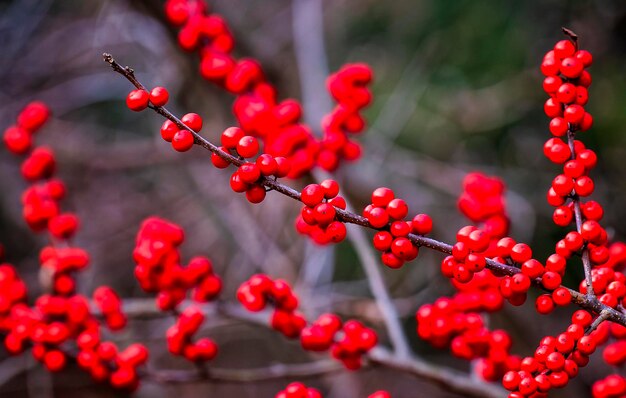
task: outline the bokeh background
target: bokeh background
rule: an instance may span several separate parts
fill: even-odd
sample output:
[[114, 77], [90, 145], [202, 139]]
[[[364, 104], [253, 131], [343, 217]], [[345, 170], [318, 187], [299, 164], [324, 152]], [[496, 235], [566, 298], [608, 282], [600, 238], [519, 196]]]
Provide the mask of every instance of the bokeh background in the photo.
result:
[[[315, 129], [332, 103], [324, 87], [324, 76], [348, 62], [367, 62], [375, 69], [374, 104], [365, 111], [370, 127], [360, 138], [364, 157], [356, 164], [342, 166], [337, 175], [345, 193], [358, 207], [366, 204], [371, 190], [384, 184], [408, 201], [411, 212], [428, 212], [435, 220], [434, 236], [449, 241], [466, 221], [455, 209], [464, 174], [476, 170], [503, 178], [508, 185], [507, 204], [512, 221], [512, 237], [530, 243], [538, 259], [545, 259], [563, 230], [554, 227], [544, 193], [558, 169], [542, 156], [542, 145], [549, 135], [538, 66], [544, 53], [561, 37], [560, 26], [568, 26], [581, 36], [581, 46], [594, 54], [589, 106], [596, 125], [581, 139], [599, 155], [594, 198], [605, 206], [605, 223], [616, 240], [626, 236], [626, 133], [626, 3], [616, 0], [599, 1], [279, 0], [210, 0], [210, 6], [227, 20], [237, 39], [237, 55], [259, 58], [281, 97], [303, 99], [308, 123]], [[64, 205], [84, 220], [76, 244], [86, 248], [93, 257], [92, 266], [79, 277], [80, 290], [88, 295], [99, 284], [110, 284], [127, 297], [147, 297], [134, 281], [131, 253], [139, 223], [148, 215], [162, 216], [186, 227], [185, 258], [206, 253], [226, 283], [221, 300], [234, 303], [235, 288], [256, 271], [293, 281], [310, 317], [329, 310], [358, 317], [377, 329], [386, 342], [381, 315], [371, 295], [354, 246], [348, 241], [335, 247], [317, 247], [295, 233], [292, 223], [300, 207], [294, 202], [275, 194], [259, 206], [249, 205], [243, 196], [230, 192], [227, 173], [214, 169], [202, 149], [178, 155], [159, 139], [160, 118], [151, 112], [133, 113], [123, 105], [130, 85], [102, 62], [101, 52], [110, 52], [123, 64], [132, 65], [147, 86], [163, 85], [171, 91], [170, 109], [176, 113], [197, 112], [205, 118], [204, 135], [215, 142], [223, 129], [236, 123], [230, 111], [233, 98], [199, 77], [196, 56], [178, 50], [174, 33], [164, 21], [161, 0], [7, 0], [0, 2], [0, 129], [11, 124], [22, 106], [34, 98], [48, 102], [55, 116], [36, 138], [56, 151], [62, 177], [71, 192]], [[425, 252], [401, 270], [382, 270], [416, 354], [430, 361], [463, 370], [469, 365], [453, 359], [446, 351], [433, 350], [415, 337], [414, 311], [421, 305], [454, 291], [438, 272], [440, 255]], [[222, 353], [211, 365], [222, 368], [252, 368], [275, 363], [307, 362], [316, 358], [267, 329], [215, 316], [202, 332], [218, 341]], [[31, 298], [37, 294], [38, 252], [46, 240], [29, 232], [21, 218], [19, 196], [25, 185], [19, 174], [19, 159], [0, 149], [0, 240], [7, 249], [7, 260], [16, 265], [31, 287]], [[9, 358], [0, 353], [0, 397], [102, 397], [122, 395], [92, 383], [77, 369], [52, 377], [27, 357]], [[363, 397], [381, 387], [398, 397], [455, 396], [430, 383], [377, 367], [357, 373], [338, 372], [306, 381], [332, 398]], [[532, 299], [522, 308], [509, 307], [489, 319], [494, 327], [505, 327], [515, 336], [514, 353], [529, 354], [543, 335], [558, 333], [567, 323], [572, 308], [544, 317], [535, 314]], [[144, 384], [137, 397], [202, 396], [271, 397], [291, 380], [238, 384], [205, 383], [182, 385]], [[163, 347], [163, 336], [171, 317], [134, 320], [129, 330], [113, 337], [122, 344], [142, 339], [151, 346], [154, 367], [183, 368], [187, 365], [170, 357]], [[569, 387], [553, 396], [588, 397], [591, 383], [608, 371], [596, 358]], [[567, 284], [574, 287], [583, 275], [573, 266]]]

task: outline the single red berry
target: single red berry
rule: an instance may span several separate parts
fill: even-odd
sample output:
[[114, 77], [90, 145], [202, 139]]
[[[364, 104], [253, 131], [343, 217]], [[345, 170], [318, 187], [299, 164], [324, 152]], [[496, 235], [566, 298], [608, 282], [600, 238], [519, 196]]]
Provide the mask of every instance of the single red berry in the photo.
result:
[[583, 71], [584, 66], [581, 61], [573, 57], [567, 57], [561, 61], [560, 68], [560, 72], [565, 76], [569, 78], [576, 78], [580, 76]]
[[412, 228], [414, 233], [421, 235], [426, 235], [432, 231], [433, 223], [431, 217], [426, 214], [418, 214], [413, 218], [412, 223]]
[[174, 136], [179, 130], [178, 126], [173, 122], [169, 120], [166, 120], [163, 124], [160, 131], [161, 135], [161, 136], [165, 141], [170, 142], [171, 142]]
[[582, 62], [585, 68], [586, 68], [592, 65], [593, 59], [592, 54], [585, 50], [578, 50], [574, 55], [574, 57]]
[[574, 55], [576, 50], [574, 44], [569, 40], [561, 40], [555, 44], [554, 49], [554, 56], [559, 59], [563, 59]]
[[255, 184], [246, 190], [246, 197], [248, 201], [255, 204], [259, 203], [263, 201], [266, 195], [266, 191], [264, 187], [263, 186], [258, 184]]
[[240, 128], [236, 127], [229, 127], [222, 133], [221, 138], [221, 142], [223, 146], [229, 149], [235, 149], [240, 139], [244, 137], [245, 135], [244, 131]]
[[405, 201], [401, 199], [396, 198], [391, 200], [387, 205], [386, 210], [389, 215], [389, 217], [396, 220], [400, 220], [404, 218], [408, 213], [408, 207]]
[[560, 137], [566, 135], [567, 131], [568, 131], [569, 127], [568, 123], [562, 118], [560, 117], [555, 117], [550, 121], [549, 125], [549, 129], [551, 133], [555, 136]]
[[551, 313], [555, 309], [555, 304], [550, 295], [546, 294], [543, 294], [536, 298], [535, 304], [536, 310], [539, 314], [546, 315]]
[[[214, 166], [221, 169], [227, 168], [230, 164], [227, 160], [224, 159], [220, 156], [215, 153], [211, 153], [211, 161]], [[219, 149], [223, 152], [227, 152], [227, 149], [224, 147], [220, 147], [217, 149]]]
[[309, 207], [313, 207], [322, 202], [324, 198], [324, 189], [320, 185], [316, 184], [309, 184], [302, 190], [301, 197], [302, 202]]
[[3, 139], [6, 146], [8, 150], [16, 154], [23, 154], [27, 152], [32, 146], [32, 139], [31, 134], [28, 130], [14, 126], [6, 128]]
[[179, 130], [174, 136], [171, 143], [174, 149], [179, 152], [183, 152], [187, 151], [193, 147], [194, 141], [194, 137], [190, 131], [186, 130]]
[[249, 136], [244, 136], [239, 140], [237, 144], [236, 149], [239, 154], [240, 155], [245, 158], [250, 158], [254, 156], [258, 153], [259, 149], [259, 145], [258, 141], [255, 137]]
[[149, 100], [149, 93], [144, 90], [139, 89], [131, 91], [127, 96], [126, 103], [128, 108], [134, 111], [141, 111], [147, 108]]
[[257, 181], [261, 177], [261, 173], [258, 167], [255, 163], [245, 163], [239, 167], [239, 173], [240, 177], [243, 182], [251, 184]]
[[152, 104], [158, 107], [163, 106], [168, 102], [169, 98], [169, 94], [167, 90], [163, 87], [159, 86], [152, 89], [149, 96], [149, 99]]
[[194, 131], [198, 132], [202, 129], [203, 121], [200, 115], [199, 115], [195, 113], [188, 113], [183, 116], [181, 120], [183, 124], [184, 124]]
[[583, 119], [585, 115], [585, 110], [581, 105], [574, 104], [570, 105], [564, 110], [563, 117], [566, 122], [573, 124], [579, 124]]
[[575, 180], [575, 185], [574, 189], [577, 195], [584, 197], [588, 196], [592, 194], [594, 190], [594, 182], [590, 177], [586, 176], [582, 176]]
[[558, 87], [556, 94], [556, 98], [560, 103], [568, 104], [572, 103], [576, 100], [577, 94], [577, 90], [576, 86], [570, 83], [565, 83]]
[[372, 204], [377, 207], [386, 207], [389, 203], [389, 202], [395, 198], [393, 191], [388, 188], [383, 187], [375, 189], [372, 195]]

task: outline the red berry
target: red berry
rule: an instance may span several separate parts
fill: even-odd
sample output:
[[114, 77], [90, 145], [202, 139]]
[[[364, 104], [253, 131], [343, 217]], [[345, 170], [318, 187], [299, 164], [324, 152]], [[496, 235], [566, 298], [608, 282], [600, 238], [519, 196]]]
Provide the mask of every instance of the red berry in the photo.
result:
[[160, 131], [161, 135], [161, 136], [165, 141], [170, 142], [171, 142], [174, 136], [179, 130], [178, 126], [173, 122], [169, 120], [166, 120], [163, 124]]
[[134, 111], [142, 111], [148, 107], [149, 97], [149, 93], [144, 90], [137, 89], [132, 91], [127, 95], [126, 102], [128, 108]]
[[237, 127], [229, 127], [222, 133], [221, 138], [221, 142], [223, 146], [229, 149], [235, 149], [240, 139], [244, 137], [245, 135], [244, 131]]
[[302, 190], [301, 197], [302, 202], [309, 207], [313, 207], [322, 202], [324, 198], [324, 189], [320, 185], [316, 184], [309, 184]]
[[14, 126], [13, 126], [6, 129], [4, 133], [4, 142], [8, 150], [16, 154], [23, 154], [27, 152], [32, 146], [32, 140], [31, 133], [24, 129]]
[[169, 94], [167, 90], [163, 87], [158, 86], [152, 89], [149, 96], [149, 99], [152, 104], [158, 107], [163, 106], [168, 102], [169, 98]]
[[386, 207], [389, 203], [389, 202], [395, 198], [393, 191], [388, 188], [383, 187], [375, 189], [372, 195], [372, 204], [377, 207]]
[[203, 121], [199, 114], [193, 113], [187, 113], [181, 119], [182, 123], [189, 127], [192, 131], [198, 132], [202, 129]]
[[187, 151], [192, 148], [195, 139], [191, 132], [187, 130], [179, 130], [174, 136], [172, 140], [172, 146], [175, 150], [179, 152], [183, 152]]
[[258, 153], [259, 149], [259, 144], [257, 139], [251, 136], [244, 136], [239, 140], [237, 144], [236, 149], [239, 154], [240, 155], [245, 158], [250, 158], [254, 156]]
[[560, 72], [565, 76], [569, 78], [576, 78], [580, 76], [583, 71], [584, 66], [581, 61], [573, 57], [567, 57], [561, 61], [560, 68]]

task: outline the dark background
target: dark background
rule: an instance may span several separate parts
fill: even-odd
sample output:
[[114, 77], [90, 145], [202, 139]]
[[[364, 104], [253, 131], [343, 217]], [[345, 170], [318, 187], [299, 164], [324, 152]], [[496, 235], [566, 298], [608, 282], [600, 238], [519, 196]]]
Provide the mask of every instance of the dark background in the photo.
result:
[[[318, 130], [320, 118], [332, 105], [320, 79], [346, 62], [368, 62], [375, 71], [374, 104], [365, 112], [371, 128], [360, 137], [365, 153], [359, 163], [343, 166], [337, 174], [345, 193], [358, 207], [366, 203], [373, 188], [386, 184], [408, 201], [411, 212], [429, 212], [435, 221], [434, 236], [449, 241], [466, 221], [455, 209], [463, 174], [477, 170], [503, 178], [508, 186], [507, 203], [515, 239], [531, 243], [537, 259], [544, 260], [564, 231], [551, 223], [551, 210], [544, 195], [558, 169], [544, 158], [541, 145], [549, 137], [539, 67], [543, 55], [561, 37], [560, 26], [570, 27], [581, 37], [580, 44], [594, 55], [588, 111], [594, 116], [594, 127], [580, 138], [599, 155], [599, 166], [592, 174], [597, 185], [593, 198], [604, 205], [606, 226], [616, 241], [625, 237], [625, 228], [626, 120], [626, 4], [620, 1], [371, 1], [267, 0], [219, 0], [210, 5], [227, 20], [237, 39], [237, 55], [259, 58], [282, 98], [304, 98], [308, 121]], [[308, 316], [330, 310], [359, 317], [385, 335], [382, 321], [350, 242], [330, 248], [317, 248], [295, 233], [292, 222], [300, 207], [276, 194], [255, 207], [228, 189], [228, 173], [213, 169], [201, 148], [185, 154], [174, 153], [159, 137], [160, 118], [148, 112], [134, 113], [125, 108], [124, 99], [131, 86], [102, 62], [101, 52], [110, 52], [123, 64], [132, 65], [146, 86], [164, 85], [171, 92], [170, 109], [176, 113], [197, 112], [205, 118], [204, 135], [215, 142], [223, 129], [236, 123], [230, 111], [232, 97], [203, 80], [197, 72], [198, 57], [178, 50], [174, 32], [164, 23], [161, 1], [17, 0], [0, 2], [0, 129], [12, 124], [21, 107], [33, 98], [47, 102], [55, 115], [36, 138], [56, 151], [62, 177], [71, 192], [63, 207], [78, 213], [83, 222], [76, 243], [92, 253], [92, 266], [79, 277], [80, 291], [89, 295], [99, 284], [110, 284], [127, 297], [145, 297], [134, 280], [131, 253], [138, 225], [147, 215], [160, 215], [185, 227], [187, 236], [182, 255], [208, 254], [226, 284], [221, 300], [233, 302], [236, 287], [253, 273], [262, 271], [295, 283]], [[400, 270], [382, 270], [418, 356], [462, 370], [468, 366], [416, 339], [413, 315], [418, 307], [454, 290], [438, 273], [439, 255], [423, 252], [418, 259]], [[8, 258], [29, 282], [31, 297], [37, 295], [38, 252], [46, 240], [29, 232], [21, 218], [19, 196], [25, 185], [19, 174], [19, 159], [2, 150], [0, 154], [0, 240], [7, 248]], [[216, 339], [222, 352], [212, 365], [227, 368], [251, 368], [275, 362], [302, 362], [312, 358], [276, 334], [238, 322], [213, 319], [203, 333]], [[78, 370], [53, 378], [22, 357], [0, 361], [0, 396], [109, 396], [117, 393], [92, 384]], [[309, 381], [330, 397], [363, 397], [379, 388], [389, 389], [394, 397], [445, 396], [436, 386], [394, 372], [372, 369], [356, 374], [342, 372]], [[508, 307], [490, 319], [494, 327], [505, 327], [515, 336], [514, 353], [529, 354], [543, 335], [560, 333], [568, 321], [572, 308], [544, 317], [535, 314], [532, 299], [523, 308]], [[143, 385], [137, 396], [203, 396], [272, 397], [288, 380], [238, 386], [207, 383], [181, 386]], [[114, 337], [122, 343], [137, 340], [149, 341], [156, 365], [169, 368], [186, 366], [164, 352], [162, 338], [172, 319], [133, 322], [128, 331]], [[586, 397], [592, 382], [607, 372], [597, 357], [559, 396]], [[580, 264], [572, 262], [566, 284], [575, 287], [582, 275]], [[322, 57], [307, 47], [321, 41], [326, 45]], [[321, 6], [323, 26], [315, 21]], [[307, 180], [290, 183], [301, 187]]]

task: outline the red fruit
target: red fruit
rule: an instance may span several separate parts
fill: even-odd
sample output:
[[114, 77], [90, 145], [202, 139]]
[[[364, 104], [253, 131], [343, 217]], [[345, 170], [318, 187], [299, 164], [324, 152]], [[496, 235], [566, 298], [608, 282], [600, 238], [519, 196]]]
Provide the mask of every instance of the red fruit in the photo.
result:
[[414, 233], [421, 235], [426, 235], [432, 231], [433, 223], [431, 217], [426, 214], [418, 214], [413, 218], [412, 223], [412, 229]]
[[61, 370], [65, 367], [66, 361], [66, 357], [61, 351], [57, 350], [49, 350], [45, 355], [43, 360], [44, 364], [48, 370], [52, 372], [56, 372]]
[[549, 125], [549, 129], [550, 131], [553, 135], [558, 137], [565, 136], [569, 128], [568, 124], [563, 118], [559, 117], [555, 117], [550, 121]]
[[187, 113], [181, 119], [182, 123], [189, 127], [192, 131], [198, 132], [202, 129], [203, 121], [199, 114], [193, 113]]
[[578, 124], [582, 122], [585, 115], [585, 111], [582, 106], [575, 104], [570, 105], [564, 110], [563, 117], [566, 122], [573, 124]]
[[385, 207], [393, 200], [395, 196], [392, 190], [388, 188], [382, 187], [376, 189], [372, 194], [372, 204], [377, 207]]
[[549, 294], [541, 294], [536, 300], [536, 304], [535, 302], [537, 313], [545, 315], [551, 313], [554, 309], [555, 308], [555, 304]]
[[141, 111], [147, 108], [150, 96], [148, 92], [144, 90], [137, 89], [132, 91], [127, 95], [126, 102], [128, 108], [134, 111]]
[[169, 94], [167, 90], [163, 87], [158, 86], [152, 89], [149, 96], [149, 99], [152, 104], [158, 107], [163, 106], [168, 102], [169, 98]]
[[565, 76], [569, 78], [576, 78], [580, 76], [583, 71], [584, 66], [581, 61], [573, 57], [567, 57], [561, 61], [560, 68], [560, 72]]
[[559, 59], [570, 57], [574, 55], [576, 50], [574, 44], [569, 40], [561, 40], [555, 44], [554, 49], [554, 56]]
[[47, 120], [49, 118], [50, 112], [47, 106], [43, 102], [35, 101], [26, 105], [17, 118], [17, 123], [18, 127], [22, 128], [32, 133], [36, 132]]
[[245, 158], [249, 158], [254, 156], [258, 153], [259, 149], [259, 144], [257, 139], [251, 136], [244, 136], [239, 140], [237, 144], [236, 149], [239, 154], [240, 155]]
[[179, 130], [173, 137], [171, 144], [174, 149], [179, 152], [184, 152], [189, 150], [193, 147], [195, 139], [192, 133], [187, 130]]
[[317, 184], [309, 184], [302, 190], [301, 197], [302, 202], [309, 207], [313, 207], [322, 202], [324, 198], [324, 188]]
[[278, 164], [275, 159], [271, 155], [267, 154], [262, 154], [257, 158], [256, 163], [262, 175], [266, 176], [270, 176], [276, 174], [278, 170]]
[[8, 150], [16, 154], [23, 154], [27, 152], [32, 146], [32, 140], [31, 133], [24, 129], [14, 126], [5, 129], [3, 140]]
[[387, 225], [389, 221], [389, 216], [386, 210], [380, 207], [374, 207], [366, 216], [366, 217], [370, 223], [374, 228], [381, 228]]
[[235, 149], [240, 139], [244, 137], [245, 135], [244, 131], [237, 127], [229, 127], [222, 133], [221, 138], [221, 142], [223, 146], [229, 149]]
[[[214, 166], [221, 169], [227, 168], [230, 164], [227, 160], [224, 159], [220, 156], [215, 153], [211, 153], [211, 161]], [[227, 149], [224, 147], [217, 148], [223, 152], [227, 152]]]
[[251, 184], [257, 181], [261, 177], [261, 173], [258, 167], [255, 163], [245, 163], [239, 167], [239, 174], [240, 178], [243, 182]]
[[162, 138], [166, 141], [171, 142], [174, 136], [179, 130], [178, 126], [173, 122], [169, 120], [166, 120], [163, 124], [160, 131], [161, 135]]

